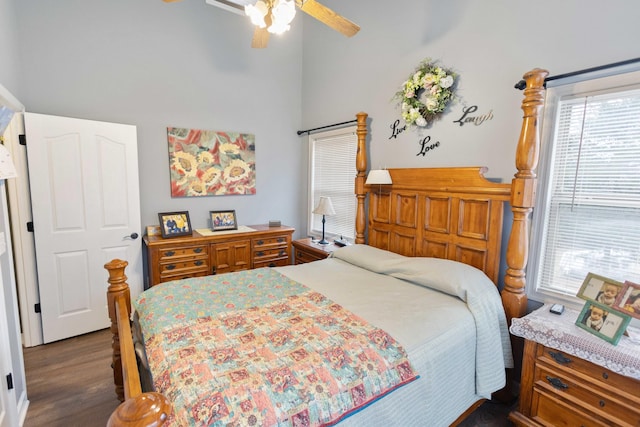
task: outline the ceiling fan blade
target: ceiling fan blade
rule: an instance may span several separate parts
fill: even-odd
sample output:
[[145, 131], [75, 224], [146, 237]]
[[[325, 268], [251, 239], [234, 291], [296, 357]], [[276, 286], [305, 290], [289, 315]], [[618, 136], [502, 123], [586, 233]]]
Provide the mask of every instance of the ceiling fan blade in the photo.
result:
[[254, 48], [266, 48], [268, 43], [269, 37], [269, 33], [267, 28], [262, 28], [256, 27], [253, 35], [251, 47]]
[[358, 25], [339, 15], [332, 10], [314, 0], [295, 0], [301, 10], [335, 30], [348, 37], [355, 35], [360, 29]]

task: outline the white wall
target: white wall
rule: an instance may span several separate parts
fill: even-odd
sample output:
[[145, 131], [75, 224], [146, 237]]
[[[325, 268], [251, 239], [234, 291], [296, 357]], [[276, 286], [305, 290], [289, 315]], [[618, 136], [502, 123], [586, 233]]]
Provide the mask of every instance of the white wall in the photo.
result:
[[[305, 233], [306, 144], [294, 131], [352, 119], [359, 110], [371, 116], [370, 167], [408, 167], [488, 165], [490, 176], [509, 181], [514, 173], [515, 144], [520, 131], [522, 93], [512, 88], [525, 72], [537, 66], [558, 74], [638, 56], [640, 3], [633, 0], [617, 0], [613, 6], [590, 0], [539, 1], [401, 0], [322, 0], [325, 4], [359, 24], [363, 30], [349, 40], [300, 12], [290, 33], [273, 40], [265, 51], [249, 49], [252, 29], [246, 18], [206, 5], [203, 0], [187, 0], [169, 5], [159, 0], [74, 1], [70, 0], [0, 0], [0, 16], [15, 7], [19, 20], [19, 67], [0, 68], [0, 80], [33, 112], [128, 123], [138, 126], [143, 225], [157, 222], [156, 212], [189, 209], [194, 227], [205, 227], [208, 210], [236, 208], [240, 224], [258, 223], [275, 217]], [[170, 198], [167, 147], [165, 129], [169, 125], [256, 133], [257, 147], [257, 195], [179, 199]], [[457, 93], [461, 98], [441, 120], [421, 134], [410, 130], [390, 141], [390, 126], [400, 115], [392, 96], [419, 62], [429, 56], [461, 74]], [[493, 111], [493, 119], [479, 126], [454, 124], [464, 105], [477, 105], [480, 112]], [[442, 146], [424, 156], [417, 156], [419, 139], [428, 135]], [[13, 49], [2, 36], [0, 47]]]
[[[372, 137], [370, 147], [372, 167], [416, 167], [472, 165], [489, 167], [488, 176], [501, 178], [509, 182], [515, 172], [515, 147], [520, 131], [522, 112], [520, 108], [522, 93], [512, 88], [525, 72], [537, 67], [547, 69], [554, 75], [638, 57], [640, 2], [633, 0], [620, 0], [607, 4], [593, 0], [541, 0], [533, 2], [508, 0], [473, 1], [469, 0], [426, 0], [366, 1], [322, 0], [326, 4], [359, 24], [362, 30], [350, 40], [332, 33], [314, 22], [305, 23], [303, 75], [305, 83], [302, 100], [304, 125], [339, 122], [362, 110], [371, 116]], [[424, 156], [417, 156], [419, 133], [408, 130], [392, 141], [389, 126], [399, 117], [400, 110], [391, 99], [423, 58], [437, 59], [460, 74], [457, 94], [463, 99], [422, 135], [441, 142], [440, 147]], [[479, 106], [478, 113], [492, 110], [494, 118], [479, 126], [469, 125], [460, 126], [452, 121], [460, 119], [463, 104]]]
[[0, 84], [4, 86], [9, 92], [16, 93], [19, 87], [19, 65], [17, 35], [17, 21], [14, 4], [13, 0], [0, 0]]
[[[178, 3], [165, 3], [160, 0], [113, 0], [107, 1], [39, 0], [19, 1], [14, 0], [20, 24], [19, 31], [23, 89], [15, 94], [31, 112], [133, 124], [138, 128], [142, 225], [158, 224], [157, 212], [189, 210], [193, 228], [206, 227], [209, 210], [236, 209], [239, 224], [265, 223], [270, 219], [280, 219], [282, 223], [300, 228], [303, 223], [297, 214], [303, 193], [298, 183], [301, 142], [296, 133], [301, 120], [301, 27], [296, 27], [285, 37], [273, 39], [266, 50], [250, 49], [253, 27], [246, 18], [205, 4], [204, 0], [188, 0]], [[256, 137], [257, 195], [192, 198], [171, 198], [166, 126], [173, 126], [253, 133]]]

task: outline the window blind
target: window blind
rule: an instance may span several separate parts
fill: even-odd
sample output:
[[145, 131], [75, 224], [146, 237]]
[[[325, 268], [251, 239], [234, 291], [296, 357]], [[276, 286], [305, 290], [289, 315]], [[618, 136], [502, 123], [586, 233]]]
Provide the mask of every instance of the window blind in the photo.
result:
[[616, 280], [640, 281], [640, 89], [622, 89], [608, 92], [566, 96], [557, 103], [546, 196], [542, 218], [544, 222], [535, 284], [538, 291], [575, 296], [589, 271]]
[[330, 197], [336, 214], [331, 216], [326, 216], [325, 230], [327, 236], [342, 236], [349, 239], [355, 239], [355, 218], [357, 201], [354, 194], [354, 181], [357, 173], [356, 166], [357, 136], [355, 132], [355, 126], [338, 130], [323, 132], [311, 136], [310, 155], [309, 227], [309, 233], [318, 236], [322, 233], [322, 216], [311, 213], [316, 206], [321, 195]]

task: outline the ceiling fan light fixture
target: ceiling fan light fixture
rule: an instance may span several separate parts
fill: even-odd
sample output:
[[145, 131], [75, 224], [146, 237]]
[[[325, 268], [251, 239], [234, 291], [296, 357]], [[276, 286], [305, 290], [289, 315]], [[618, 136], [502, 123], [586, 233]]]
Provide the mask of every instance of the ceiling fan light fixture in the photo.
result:
[[245, 5], [245, 13], [250, 19], [253, 25], [257, 26], [260, 28], [266, 28], [265, 16], [269, 13], [269, 8], [265, 2], [260, 0], [253, 5]]
[[275, 21], [281, 22], [285, 25], [289, 25], [293, 19], [296, 15], [296, 3], [292, 0], [276, 0], [273, 4], [273, 9], [271, 9], [271, 15]]

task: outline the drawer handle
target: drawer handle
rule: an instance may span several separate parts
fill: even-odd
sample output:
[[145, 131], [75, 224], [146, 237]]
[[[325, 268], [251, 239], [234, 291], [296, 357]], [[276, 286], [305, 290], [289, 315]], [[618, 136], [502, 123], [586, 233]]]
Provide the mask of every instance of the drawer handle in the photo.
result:
[[216, 266], [212, 266], [212, 275], [216, 275], [217, 274], [216, 271]]
[[279, 256], [284, 256], [286, 254], [286, 250], [282, 250], [279, 252]]
[[262, 257], [264, 254], [264, 252], [262, 251], [258, 251], [256, 254], [257, 256]]
[[568, 385], [563, 383], [560, 379], [554, 377], [546, 376], [547, 381], [555, 388], [560, 390], [564, 390], [568, 389]]
[[285, 240], [286, 239], [281, 237], [277, 239], [277, 242], [280, 243], [284, 242]]
[[165, 251], [165, 256], [172, 256], [176, 253], [173, 251], [167, 251], [166, 253]]
[[193, 263], [197, 266], [203, 265], [204, 263], [204, 261], [200, 260], [196, 261]]
[[175, 265], [171, 264], [172, 265], [167, 265], [166, 268], [167, 270], [171, 270], [175, 269]]
[[607, 373], [605, 372], [603, 372], [602, 376], [605, 380], [609, 378]]
[[549, 355], [558, 363], [564, 365], [568, 364], [569, 363], [573, 361], [562, 354], [563, 353], [558, 352], [548, 351]]
[[203, 250], [203, 248], [196, 248], [192, 251], [196, 253], [201, 253]]
[[263, 240], [258, 240], [257, 243], [259, 245], [263, 245], [264, 241], [263, 243]]
[[273, 262], [272, 261], [269, 265], [269, 267], [274, 267], [277, 265]]
[[605, 401], [601, 400], [599, 402], [599, 406], [602, 407], [606, 406], [605, 405]]

